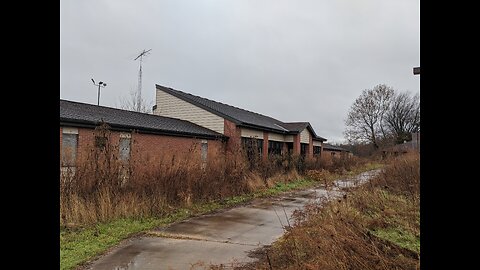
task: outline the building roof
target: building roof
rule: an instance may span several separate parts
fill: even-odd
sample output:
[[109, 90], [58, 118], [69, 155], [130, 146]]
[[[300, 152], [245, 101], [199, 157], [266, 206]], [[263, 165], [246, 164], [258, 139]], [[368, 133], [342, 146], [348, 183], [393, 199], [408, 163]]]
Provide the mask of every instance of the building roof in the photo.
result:
[[282, 123], [282, 126], [290, 131], [294, 131], [299, 132], [303, 131], [309, 124], [308, 122], [289, 122], [287, 123]]
[[[161, 90], [176, 97], [208, 111], [233, 122], [237, 125], [257, 129], [289, 134], [301, 132], [307, 125], [315, 138], [327, 140], [316, 135], [312, 127], [308, 122], [290, 123], [285, 123], [274, 118], [257, 113], [246, 110], [226, 104], [204, 98], [156, 84], [156, 89]], [[303, 129], [299, 129], [303, 125]]]
[[290, 133], [297, 133], [302, 132], [305, 128], [309, 129], [313, 136], [313, 140], [320, 141], [326, 141], [326, 139], [317, 135], [312, 127], [309, 122], [289, 122], [287, 123], [283, 123], [282, 126], [290, 131]]
[[224, 135], [184, 120], [131, 111], [70, 101], [60, 99], [60, 123], [64, 125], [88, 126], [92, 127], [97, 126], [104, 121], [114, 129], [137, 130], [143, 132], [180, 136], [207, 138], [226, 138]]
[[324, 151], [325, 150], [332, 151], [341, 151], [350, 152], [350, 151], [341, 147], [332, 145], [330, 144], [325, 143], [323, 146]]

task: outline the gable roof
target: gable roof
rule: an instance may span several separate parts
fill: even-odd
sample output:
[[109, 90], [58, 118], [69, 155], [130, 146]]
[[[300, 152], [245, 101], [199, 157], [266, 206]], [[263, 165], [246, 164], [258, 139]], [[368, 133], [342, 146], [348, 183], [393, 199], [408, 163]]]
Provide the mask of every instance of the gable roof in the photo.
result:
[[308, 126], [314, 137], [320, 140], [327, 140], [317, 136], [311, 126], [308, 122], [286, 123], [271, 117], [260, 114], [222, 103], [197, 96], [177, 90], [156, 84], [156, 89], [163, 91], [187, 102], [233, 122], [237, 125], [240, 126], [280, 133], [295, 134], [300, 132]]
[[308, 122], [290, 122], [286, 123], [282, 123], [282, 126], [290, 131], [299, 132], [303, 131], [309, 124]]
[[70, 101], [60, 99], [60, 121], [61, 125], [69, 125], [93, 127], [97, 126], [103, 121], [112, 127], [112, 129], [131, 130], [136, 130], [148, 133], [153, 133], [167, 135], [207, 138], [226, 138], [224, 135], [184, 120], [131, 111]]
[[309, 122], [289, 122], [287, 123], [283, 123], [282, 126], [290, 131], [290, 133], [299, 133], [303, 131], [306, 128], [311, 132], [313, 136], [313, 140], [322, 141], [326, 141], [326, 139], [317, 135], [312, 127]]

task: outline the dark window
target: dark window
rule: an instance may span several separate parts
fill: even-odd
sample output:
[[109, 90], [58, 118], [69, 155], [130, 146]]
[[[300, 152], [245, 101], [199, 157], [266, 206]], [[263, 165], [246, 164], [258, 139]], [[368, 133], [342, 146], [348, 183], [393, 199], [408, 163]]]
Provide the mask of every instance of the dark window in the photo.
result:
[[301, 147], [300, 151], [301, 150], [300, 152], [301, 156], [306, 156], [306, 155], [308, 152], [308, 144], [302, 143], [301, 142], [300, 149]]
[[321, 153], [321, 146], [313, 146], [314, 155], [320, 155]]
[[280, 155], [282, 154], [283, 142], [271, 141], [269, 141], [268, 144], [268, 154], [271, 155]]
[[259, 156], [260, 157], [262, 156], [263, 148], [263, 139], [248, 138], [242, 137], [241, 139], [243, 148], [246, 152], [247, 153], [247, 157], [252, 160], [255, 156]]
[[66, 133], [62, 134], [62, 147], [61, 156], [62, 166], [75, 166], [77, 152], [78, 138], [78, 134], [64, 134]]
[[107, 137], [101, 136], [95, 136], [95, 146], [98, 148], [105, 148], [106, 146], [107, 141]]
[[126, 162], [130, 159], [131, 145], [131, 139], [129, 138], [123, 137], [125, 138], [120, 138], [119, 143], [119, 159]]

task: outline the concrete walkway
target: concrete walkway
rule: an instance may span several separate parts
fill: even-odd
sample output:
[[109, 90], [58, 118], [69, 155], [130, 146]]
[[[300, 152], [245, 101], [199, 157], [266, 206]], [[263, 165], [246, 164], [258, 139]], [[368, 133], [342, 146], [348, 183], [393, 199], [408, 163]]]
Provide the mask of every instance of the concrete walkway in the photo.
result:
[[315, 188], [292, 193], [274, 198], [255, 199], [248, 205], [230, 209], [222, 212], [195, 217], [172, 225], [166, 228], [152, 231], [149, 235], [131, 239], [120, 245], [107, 254], [91, 264], [90, 269], [117, 269], [208, 269], [209, 264], [220, 264], [229, 265], [250, 262], [256, 259], [248, 253], [258, 248], [272, 243], [284, 233], [284, 228], [293, 222], [291, 216], [294, 211], [302, 208], [308, 203], [321, 200], [334, 198], [342, 195], [342, 188], [354, 186], [365, 182], [381, 170], [373, 170], [349, 179], [342, 179], [335, 182], [336, 187], [329, 191], [322, 188]]

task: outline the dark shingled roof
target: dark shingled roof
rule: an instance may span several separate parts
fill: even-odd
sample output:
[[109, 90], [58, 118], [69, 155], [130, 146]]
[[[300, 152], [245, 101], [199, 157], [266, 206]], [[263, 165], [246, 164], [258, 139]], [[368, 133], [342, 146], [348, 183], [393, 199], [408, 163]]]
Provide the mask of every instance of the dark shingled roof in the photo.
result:
[[260, 114], [208, 99], [197, 96], [167, 87], [161, 86], [157, 84], [156, 88], [192, 104], [229, 120], [240, 126], [248, 127], [288, 134], [301, 132], [304, 128], [308, 126], [310, 130], [318, 140], [327, 140], [316, 135], [312, 127], [308, 122], [290, 123], [285, 123], [276, 119]]
[[72, 124], [92, 126], [96, 126], [103, 121], [113, 128], [119, 128], [131, 130], [135, 130], [168, 135], [208, 138], [226, 138], [221, 134], [190, 122], [178, 119], [131, 111], [70, 101], [60, 99], [60, 122], [64, 124]]
[[338, 146], [336, 146], [329, 144], [325, 143], [323, 146], [323, 149], [331, 151], [343, 151], [350, 152], [350, 151]]
[[287, 129], [292, 133], [297, 133], [301, 132], [306, 128], [308, 128], [313, 135], [313, 140], [320, 141], [326, 141], [326, 139], [317, 135], [316, 134], [313, 128], [310, 124], [309, 122], [289, 122], [287, 123], [283, 123], [282, 126]]
[[282, 123], [282, 126], [287, 129], [291, 131], [300, 132], [304, 130], [309, 124], [308, 122], [290, 122], [288, 123]]

